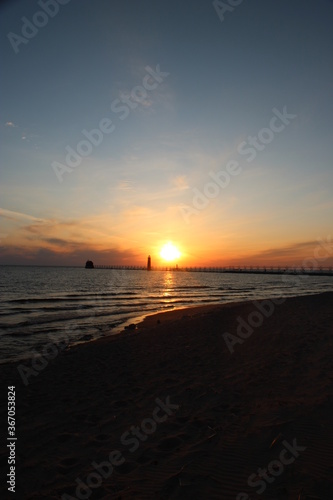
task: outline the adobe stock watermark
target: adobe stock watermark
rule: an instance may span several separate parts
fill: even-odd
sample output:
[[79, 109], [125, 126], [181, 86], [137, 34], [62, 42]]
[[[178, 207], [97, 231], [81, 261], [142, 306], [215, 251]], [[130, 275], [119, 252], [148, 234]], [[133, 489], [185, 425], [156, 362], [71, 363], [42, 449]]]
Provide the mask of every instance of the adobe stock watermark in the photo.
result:
[[[254, 330], [262, 326], [264, 319], [272, 316], [275, 310], [276, 306], [282, 305], [286, 301], [286, 297], [279, 297], [251, 302], [256, 307], [247, 317], [246, 321], [240, 316], [237, 317], [237, 324], [236, 335], [226, 332], [222, 334], [222, 336], [230, 353], [233, 354], [235, 350], [234, 346], [237, 344], [242, 344], [253, 334]], [[298, 284], [303, 280], [310, 276], [303, 273], [302, 269], [309, 267], [313, 269], [319, 268], [322, 263], [333, 255], [333, 243], [330, 234], [326, 240], [319, 238], [317, 240], [319, 244], [313, 251], [313, 258], [307, 258], [302, 261], [302, 267], [298, 274], [292, 276], [287, 272], [282, 274], [282, 280], [289, 284], [291, 279], [298, 280]]]
[[237, 344], [243, 344], [253, 333], [255, 329], [261, 327], [265, 318], [271, 317], [275, 310], [275, 306], [283, 304], [286, 300], [286, 298], [276, 298], [272, 299], [251, 302], [256, 307], [248, 316], [246, 321], [240, 316], [237, 317], [237, 326], [236, 335], [226, 332], [222, 334], [224, 340], [230, 353], [233, 354], [235, 349], [233, 348]]
[[69, 347], [69, 334], [78, 328], [76, 322], [73, 323], [69, 323], [66, 328], [66, 332], [62, 336], [62, 338], [55, 342], [51, 340], [44, 345], [42, 349], [38, 351], [34, 349], [30, 352], [31, 356], [29, 363], [26, 360], [26, 364], [20, 363], [17, 367], [17, 369], [25, 386], [28, 386], [30, 382], [29, 377], [35, 377], [41, 373], [48, 365], [50, 360], [54, 359], [63, 351]]
[[47, 25], [50, 18], [54, 18], [58, 13], [61, 6], [68, 4], [71, 0], [38, 0], [38, 6], [43, 10], [39, 10], [34, 13], [31, 20], [26, 17], [21, 18], [22, 23], [21, 31], [21, 35], [11, 32], [6, 35], [15, 53], [18, 54], [20, 50], [19, 48], [21, 44], [25, 45], [38, 34], [39, 30]]
[[[125, 431], [122, 435], [120, 439], [122, 445], [128, 447], [129, 452], [134, 453], [139, 447], [141, 442], [145, 441], [156, 431], [158, 424], [165, 422], [180, 406], [170, 402], [170, 396], [167, 396], [165, 402], [162, 401], [158, 398], [155, 399], [156, 406], [152, 413], [152, 418], [147, 418], [143, 419], [139, 426], [132, 425], [129, 430]], [[91, 464], [94, 472], [89, 473], [84, 482], [80, 477], [76, 477], [76, 482], [75, 497], [65, 493], [61, 495], [61, 500], [86, 500], [91, 496], [92, 490], [100, 487], [103, 481], [111, 476], [115, 467], [119, 467], [125, 463], [126, 459], [121, 451], [117, 450], [112, 450], [109, 455], [108, 460], [98, 463], [94, 460]]]
[[221, 22], [223, 22], [225, 19], [224, 15], [227, 13], [233, 12], [237, 6], [238, 6], [243, 3], [243, 0], [228, 0], [225, 2], [218, 0], [213, 0], [212, 4]]
[[[266, 489], [268, 484], [272, 484], [278, 476], [280, 476], [284, 471], [286, 466], [291, 465], [300, 456], [300, 452], [306, 451], [307, 447], [298, 445], [295, 438], [291, 446], [285, 439], [282, 443], [284, 447], [280, 453], [277, 460], [273, 460], [268, 464], [267, 468], [258, 468], [257, 472], [250, 475], [247, 482], [250, 487], [257, 488], [256, 493], [261, 495]], [[250, 496], [246, 493], [239, 493], [236, 498], [236, 500], [250, 500]]]
[[[109, 135], [115, 131], [116, 126], [110, 118], [102, 118], [96, 128], [89, 131], [84, 129], [80, 132], [86, 139], [80, 140], [74, 149], [68, 144], [65, 149], [67, 153], [65, 160], [65, 164], [55, 161], [53, 161], [51, 165], [58, 180], [61, 184], [63, 181], [63, 177], [65, 173], [70, 173], [82, 163], [82, 159], [89, 156], [92, 152], [94, 148], [98, 147], [103, 141], [105, 135]], [[129, 95], [123, 95], [118, 99], [114, 99], [111, 104], [111, 111], [116, 114], [119, 114], [119, 119], [124, 120], [129, 116], [132, 110], [136, 109], [138, 105], [143, 103], [148, 96], [148, 92], [156, 89], [171, 73], [160, 71], [160, 65], [158, 64], [155, 70], [149, 66], [144, 67], [147, 73], [142, 80], [142, 84], [134, 87]]]
[[[230, 183], [232, 177], [238, 176], [242, 171], [242, 167], [239, 162], [240, 161], [232, 160], [226, 164], [225, 168], [216, 172], [210, 171], [208, 174], [212, 181], [206, 183], [202, 193], [198, 188], [193, 188], [192, 206], [182, 204], [179, 208], [186, 223], [190, 223], [190, 217], [199, 213], [208, 206], [211, 200], [216, 198]], [[272, 109], [273, 115], [270, 120], [268, 126], [261, 129], [256, 136], [248, 136], [246, 141], [242, 141], [237, 148], [238, 154], [246, 157], [247, 164], [253, 162], [257, 156], [258, 152], [264, 151], [269, 144], [274, 140], [275, 136], [284, 130], [297, 115], [288, 113], [286, 104], [280, 112], [276, 107]]]

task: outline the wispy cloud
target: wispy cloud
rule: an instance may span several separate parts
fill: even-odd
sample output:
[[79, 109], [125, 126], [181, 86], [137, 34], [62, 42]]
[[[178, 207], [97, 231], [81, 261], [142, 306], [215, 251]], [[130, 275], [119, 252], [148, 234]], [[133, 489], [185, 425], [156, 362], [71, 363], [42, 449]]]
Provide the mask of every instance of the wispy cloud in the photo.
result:
[[[308, 265], [313, 260], [318, 261], [318, 265], [331, 266], [333, 262], [333, 245], [328, 237], [328, 243], [325, 244], [322, 250], [318, 253], [318, 250], [321, 246], [320, 239], [316, 240], [300, 242], [280, 247], [270, 248], [258, 253], [249, 255], [245, 258], [237, 259], [237, 263], [248, 263], [255, 265]], [[325, 242], [326, 237], [322, 238]]]
[[139, 218], [146, 217], [152, 217], [156, 216], [156, 215], [153, 210], [147, 207], [141, 206], [134, 206], [129, 209], [125, 211], [124, 211], [123, 215], [131, 218], [134, 217], [141, 217]]
[[184, 175], [179, 175], [173, 179], [173, 183], [175, 187], [178, 191], [182, 191], [190, 188], [189, 183], [188, 185], [187, 177]]
[[91, 259], [96, 264], [104, 265], [113, 264], [131, 264], [136, 261], [137, 256], [135, 252], [128, 250], [120, 251], [114, 248], [110, 248], [100, 251], [88, 246], [79, 248], [66, 252], [43, 247], [44, 248], [32, 248], [24, 246], [17, 247], [0, 247], [0, 261], [9, 264], [26, 264], [49, 265], [64, 265], [83, 266], [87, 259]]
[[[67, 247], [70, 245], [72, 246], [74, 242], [71, 242], [67, 240], [59, 238], [55, 238], [49, 237], [51, 238], [43, 238], [43, 242], [44, 241], [53, 245], [59, 246], [62, 247]], [[76, 243], [74, 244], [78, 247], [82, 244], [78, 243]]]
[[40, 223], [44, 222], [44, 220], [40, 218], [35, 217], [29, 214], [22, 213], [5, 209], [1, 208], [0, 209], [0, 217], [3, 217], [7, 219], [15, 221], [22, 220], [34, 221]]
[[127, 180], [121, 180], [117, 186], [117, 190], [122, 191], [133, 191], [134, 189], [133, 184], [131, 181]]

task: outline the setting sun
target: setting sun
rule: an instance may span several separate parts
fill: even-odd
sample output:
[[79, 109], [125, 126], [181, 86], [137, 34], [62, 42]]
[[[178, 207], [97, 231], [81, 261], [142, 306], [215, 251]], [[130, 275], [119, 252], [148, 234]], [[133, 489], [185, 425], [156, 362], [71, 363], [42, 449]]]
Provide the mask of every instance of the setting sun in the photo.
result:
[[174, 261], [174, 260], [179, 258], [180, 257], [180, 253], [178, 249], [170, 242], [169, 242], [163, 246], [161, 250], [160, 255], [164, 260], [169, 261]]

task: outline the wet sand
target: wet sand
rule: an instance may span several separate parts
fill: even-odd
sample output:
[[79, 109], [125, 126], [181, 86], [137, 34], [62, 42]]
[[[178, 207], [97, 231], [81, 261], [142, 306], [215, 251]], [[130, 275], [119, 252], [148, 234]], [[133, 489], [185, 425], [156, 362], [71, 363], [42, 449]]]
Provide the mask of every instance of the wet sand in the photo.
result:
[[[150, 316], [134, 330], [62, 351], [43, 368], [27, 375], [25, 385], [16, 364], [0, 365], [2, 387], [16, 385], [16, 496], [7, 491], [1, 498], [38, 499], [74, 498], [107, 499], [231, 499], [236, 500], [271, 499], [333, 499], [333, 292], [318, 295], [290, 298], [277, 305], [270, 301], [248, 302], [186, 309]], [[6, 490], [4, 477], [8, 472], [7, 455], [1, 451], [2, 489]], [[2, 404], [1, 423], [6, 421], [6, 409]]]

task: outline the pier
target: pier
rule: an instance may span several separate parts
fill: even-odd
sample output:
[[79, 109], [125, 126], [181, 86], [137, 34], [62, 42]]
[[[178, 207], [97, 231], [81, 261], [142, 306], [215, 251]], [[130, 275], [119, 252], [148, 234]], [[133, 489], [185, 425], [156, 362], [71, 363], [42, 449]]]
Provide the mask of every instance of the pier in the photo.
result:
[[[324, 276], [333, 276], [333, 271], [332, 267], [307, 268], [303, 267], [290, 267], [280, 266], [276, 267], [266, 266], [237, 266], [215, 267], [188, 267], [166, 266], [151, 266], [150, 271], [162, 271], [185, 272], [196, 272], [219, 273], [259, 274], [281, 275], [285, 274], [290, 275]], [[147, 271], [147, 266], [123, 265], [95, 265], [94, 269], [125, 270]]]

